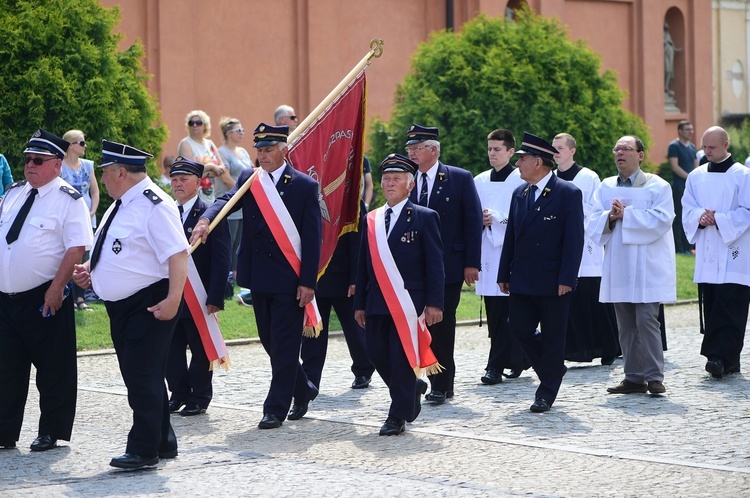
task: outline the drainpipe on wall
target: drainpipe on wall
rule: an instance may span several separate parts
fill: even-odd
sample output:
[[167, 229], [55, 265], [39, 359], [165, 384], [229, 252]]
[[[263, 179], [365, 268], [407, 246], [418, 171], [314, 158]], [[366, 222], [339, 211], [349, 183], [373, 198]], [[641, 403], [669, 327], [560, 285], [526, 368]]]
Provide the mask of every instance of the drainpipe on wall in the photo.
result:
[[454, 4], [453, 0], [446, 0], [446, 29], [450, 31], [454, 31]]

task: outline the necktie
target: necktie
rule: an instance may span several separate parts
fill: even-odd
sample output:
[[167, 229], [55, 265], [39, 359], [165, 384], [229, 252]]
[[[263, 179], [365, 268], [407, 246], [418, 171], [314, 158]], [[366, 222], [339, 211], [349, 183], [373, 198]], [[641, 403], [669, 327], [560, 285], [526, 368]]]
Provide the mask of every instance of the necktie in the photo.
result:
[[181, 221], [183, 218], [184, 209], [182, 205], [180, 204], [178, 204], [178, 209], [180, 216]]
[[97, 239], [91, 255], [90, 270], [93, 270], [98, 262], [101, 252], [104, 240], [106, 238], [107, 232], [110, 226], [112, 221], [116, 214], [122, 202], [119, 198], [115, 203], [115, 207], [110, 214], [106, 222], [102, 228]]
[[273, 173], [270, 173], [268, 174], [271, 181], [274, 182], [274, 178], [272, 174]]
[[421, 173], [422, 182], [418, 204], [422, 206], [426, 207], [428, 202], [428, 192], [427, 177], [426, 173]]
[[386, 210], [385, 217], [385, 225], [386, 235], [388, 235], [390, 226], [391, 216], [392, 212], [393, 212], [391, 208], [387, 208]]
[[537, 187], [536, 185], [530, 185], [527, 201], [527, 213], [531, 211], [535, 202]]
[[38, 191], [36, 188], [32, 188], [29, 193], [27, 198], [16, 216], [10, 229], [6, 236], [7, 243], [10, 244], [17, 240], [26, 218], [30, 210]]

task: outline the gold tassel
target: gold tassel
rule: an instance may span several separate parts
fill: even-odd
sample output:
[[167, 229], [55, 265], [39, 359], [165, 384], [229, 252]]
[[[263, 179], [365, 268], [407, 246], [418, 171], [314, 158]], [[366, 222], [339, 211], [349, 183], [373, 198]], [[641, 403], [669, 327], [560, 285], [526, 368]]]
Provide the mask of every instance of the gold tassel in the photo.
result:
[[318, 322], [315, 327], [305, 326], [303, 328], [303, 336], [311, 338], [318, 338], [322, 329], [322, 322]]
[[211, 362], [209, 366], [210, 372], [218, 368], [216, 367], [223, 368], [228, 373], [231, 362], [228, 355], [218, 359]]
[[441, 365], [439, 363], [435, 363], [435, 364], [429, 366], [422, 369], [421, 370], [425, 372], [427, 376], [438, 374], [445, 370], [445, 368]]

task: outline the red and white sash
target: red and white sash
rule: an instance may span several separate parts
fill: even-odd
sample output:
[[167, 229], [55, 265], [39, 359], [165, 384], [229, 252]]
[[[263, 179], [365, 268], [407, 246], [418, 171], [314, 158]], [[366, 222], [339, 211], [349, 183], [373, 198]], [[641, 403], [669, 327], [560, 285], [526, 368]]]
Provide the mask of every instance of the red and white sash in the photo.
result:
[[[273, 182], [265, 170], [260, 169], [257, 177], [253, 182], [250, 189], [268, 226], [285, 257], [299, 278], [301, 271], [301, 239], [297, 229]], [[322, 322], [315, 298], [305, 306], [305, 313], [303, 335], [310, 337], [317, 337], [322, 329]]]
[[[405, 288], [404, 282], [388, 245], [385, 229], [385, 210], [387, 206], [383, 206], [367, 214], [368, 243], [375, 276], [395, 325], [402, 345], [410, 365], [413, 369], [416, 376], [420, 376], [423, 369], [428, 375], [438, 373], [444, 369], [438, 362], [430, 347], [431, 337], [426, 325], [424, 313], [418, 316], [409, 292]], [[395, 218], [392, 223], [396, 223]]]
[[183, 295], [198, 331], [207, 357], [210, 363], [210, 371], [219, 366], [228, 371], [229, 363], [228, 351], [218, 326], [218, 318], [216, 314], [208, 314], [205, 304], [207, 300], [207, 293], [198, 272], [191, 254], [188, 258], [188, 273]]

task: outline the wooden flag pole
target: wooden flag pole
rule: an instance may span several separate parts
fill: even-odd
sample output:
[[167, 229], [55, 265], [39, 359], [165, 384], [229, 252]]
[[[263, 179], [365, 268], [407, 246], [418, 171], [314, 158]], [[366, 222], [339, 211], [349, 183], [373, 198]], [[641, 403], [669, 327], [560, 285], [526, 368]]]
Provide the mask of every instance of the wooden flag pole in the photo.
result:
[[[373, 39], [370, 44], [370, 50], [362, 59], [336, 86], [328, 95], [288, 136], [287, 143], [291, 144], [306, 130], [358, 75], [361, 71], [369, 65], [372, 58], [379, 58], [383, 52], [383, 39], [377, 40]], [[250, 178], [242, 185], [238, 189], [235, 193], [226, 203], [209, 226], [208, 232], [209, 234], [222, 219], [227, 216], [232, 208], [241, 198], [245, 194], [252, 184], [259, 171], [259, 167]], [[190, 254], [201, 244], [201, 240], [197, 240], [190, 248]]]

